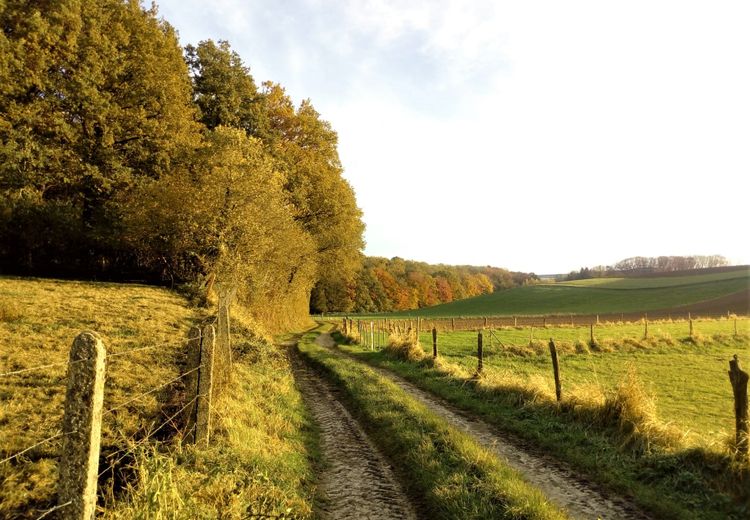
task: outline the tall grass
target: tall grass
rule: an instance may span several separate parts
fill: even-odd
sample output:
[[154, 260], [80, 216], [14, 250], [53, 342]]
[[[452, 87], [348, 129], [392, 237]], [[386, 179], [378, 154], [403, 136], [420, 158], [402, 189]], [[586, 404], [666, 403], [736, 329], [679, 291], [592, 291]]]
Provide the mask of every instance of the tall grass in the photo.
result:
[[579, 468], [594, 478], [624, 493], [633, 494], [643, 506], [652, 510], [661, 518], [741, 518], [738, 512], [750, 510], [750, 463], [736, 458], [725, 436], [710, 445], [698, 445], [688, 441], [685, 431], [659, 414], [659, 404], [650, 384], [644, 383], [637, 366], [631, 367], [612, 387], [596, 381], [567, 384], [563, 373], [563, 399], [557, 403], [550, 375], [546, 375], [548, 359], [541, 362], [535, 357], [528, 358], [530, 363], [544, 365], [545, 375], [537, 372], [519, 372], [511, 368], [485, 364], [483, 374], [476, 376], [473, 358], [457, 364], [451, 357], [427, 358], [417, 362], [398, 360], [381, 352], [362, 351], [355, 346], [342, 348], [365, 361], [393, 370], [419, 386], [483, 417], [500, 428], [526, 439]]
[[[0, 460], [54, 434], [60, 424], [66, 382], [65, 365], [72, 340], [81, 330], [93, 329], [103, 336], [108, 353], [126, 353], [108, 360], [104, 409], [118, 408], [103, 418], [101, 470], [118, 461], [99, 478], [99, 507], [104, 516], [118, 518], [242, 518], [254, 511], [310, 517], [314, 482], [311, 469], [316, 453], [315, 432], [303, 407], [285, 353], [271, 343], [267, 333], [245, 312], [232, 312], [233, 344], [237, 361], [230, 393], [214, 403], [214, 441], [210, 449], [200, 450], [183, 443], [180, 420], [168, 422], [156, 435], [148, 436], [187, 400], [181, 380], [158, 391], [134, 398], [179, 376], [185, 365], [188, 328], [206, 318], [209, 309], [191, 307], [184, 298], [167, 290], [137, 285], [9, 278], [0, 278], [0, 336], [5, 339], [0, 354], [0, 374], [57, 362], [62, 365], [0, 378]], [[0, 518], [34, 518], [54, 505], [60, 442], [56, 439], [0, 466]]]

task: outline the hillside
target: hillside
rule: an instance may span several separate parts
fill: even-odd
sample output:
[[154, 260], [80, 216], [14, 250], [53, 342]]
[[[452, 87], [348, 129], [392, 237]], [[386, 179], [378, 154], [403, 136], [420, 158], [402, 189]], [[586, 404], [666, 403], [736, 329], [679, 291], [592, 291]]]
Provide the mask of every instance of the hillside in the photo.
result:
[[[184, 441], [184, 422], [178, 412], [189, 399], [185, 388], [187, 341], [190, 326], [214, 318], [213, 310], [191, 307], [186, 299], [168, 290], [140, 285], [0, 277], [0, 333], [4, 339], [0, 355], [0, 518], [36, 518], [55, 505], [60, 442], [60, 430], [67, 382], [68, 358], [73, 337], [88, 329], [101, 335], [107, 351], [99, 483], [99, 508], [107, 518], [166, 518], [194, 518], [241, 517], [251, 504], [271, 516], [290, 509], [301, 519], [310, 515], [310, 468], [306, 446], [314, 442], [285, 356], [244, 327], [243, 315], [233, 312], [233, 344], [236, 355], [233, 394], [218, 402], [213, 450], [203, 451]], [[264, 475], [262, 487], [257, 485], [258, 475]]]
[[603, 314], [656, 312], [689, 312], [694, 305], [702, 314], [717, 314], [729, 312], [748, 314], [748, 290], [750, 286], [750, 278], [748, 268], [744, 266], [724, 272], [707, 274], [697, 270], [694, 275], [677, 277], [603, 278], [521, 287], [413, 311], [408, 314], [425, 317], [564, 314]]

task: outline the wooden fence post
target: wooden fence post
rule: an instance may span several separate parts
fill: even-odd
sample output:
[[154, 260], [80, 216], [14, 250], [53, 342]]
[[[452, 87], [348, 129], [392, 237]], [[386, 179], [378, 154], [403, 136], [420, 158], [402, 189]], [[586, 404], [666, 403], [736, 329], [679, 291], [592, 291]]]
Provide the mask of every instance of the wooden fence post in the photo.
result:
[[736, 424], [736, 444], [738, 452], [745, 458], [748, 453], [748, 397], [747, 390], [749, 374], [741, 369], [740, 363], [736, 353], [729, 362], [730, 368], [728, 373], [734, 396], [734, 404]]
[[734, 321], [734, 336], [736, 337], [738, 336], [737, 327], [737, 318], [735, 318]]
[[[185, 392], [187, 396], [191, 398], [199, 395], [199, 388], [201, 357], [201, 329], [198, 327], [191, 327], [189, 334], [189, 340], [187, 344], [187, 360], [186, 369], [190, 372], [185, 378]], [[195, 442], [195, 434], [197, 407], [197, 398], [185, 411], [185, 424], [186, 438], [187, 442]]]
[[219, 295], [217, 334], [217, 338], [218, 348], [216, 353], [217, 355], [214, 361], [216, 373], [215, 374], [215, 384], [213, 389], [215, 393], [219, 393], [229, 385], [232, 361], [230, 332], [229, 311], [229, 303], [231, 296], [231, 291], [228, 289], [222, 289]]
[[648, 337], [648, 319], [647, 315], [644, 315], [643, 322], [644, 320], [644, 339], [647, 339]]
[[100, 445], [105, 369], [106, 349], [100, 337], [94, 332], [83, 332], [75, 338], [69, 356], [67, 387], [62, 428], [64, 434], [59, 466], [58, 497], [58, 505], [69, 504], [62, 512], [62, 517], [67, 519], [89, 520], [94, 518], [96, 509], [98, 468]]
[[592, 346], [595, 344], [594, 331], [594, 326], [593, 322], [590, 326], [590, 340], [589, 345]]
[[555, 344], [551, 337], [549, 344], [549, 348], [552, 360], [554, 374], [556, 398], [559, 403], [561, 400], [561, 386], [559, 370], [558, 357]]
[[372, 320], [370, 323], [370, 350], [374, 350], [374, 323]]
[[692, 338], [693, 338], [693, 320], [691, 319], [689, 319], [689, 337]]
[[455, 331], [455, 318], [451, 318], [451, 325], [452, 331]]
[[533, 324], [530, 328], [530, 334], [529, 345], [532, 346], [533, 344], [533, 333], [534, 329]]
[[483, 367], [483, 334], [479, 330], [477, 340], [477, 356], [478, 360], [477, 361], [477, 374], [481, 374]]
[[210, 439], [211, 419], [211, 400], [213, 396], [214, 376], [214, 366], [216, 339], [216, 333], [213, 325], [206, 325], [203, 330], [201, 345], [201, 361], [199, 373], [199, 379], [197, 399], [196, 430], [196, 444], [203, 447], [207, 447]]
[[434, 326], [432, 330], [433, 348], [433, 358], [437, 358], [438, 356], [438, 345], [437, 334], [437, 330]]
[[546, 328], [547, 326], [547, 319], [545, 315], [543, 318], [543, 327]]
[[513, 317], [514, 327], [517, 327], [517, 317], [515, 316]]
[[486, 317], [484, 317], [484, 325], [483, 323], [484, 328], [487, 328], [488, 322], [488, 318]]

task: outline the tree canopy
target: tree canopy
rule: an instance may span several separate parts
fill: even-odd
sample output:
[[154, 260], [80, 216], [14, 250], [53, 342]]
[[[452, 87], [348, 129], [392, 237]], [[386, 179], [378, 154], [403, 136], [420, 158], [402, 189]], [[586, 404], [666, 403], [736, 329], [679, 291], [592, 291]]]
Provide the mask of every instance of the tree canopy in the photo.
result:
[[295, 107], [280, 85], [266, 83], [259, 90], [249, 70], [227, 42], [206, 41], [181, 49], [172, 27], [153, 8], [145, 10], [137, 0], [62, 0], [57, 2], [9, 0], [0, 5], [0, 270], [10, 273], [182, 282], [198, 282], [209, 277], [232, 285], [257, 314], [271, 321], [292, 320], [307, 313], [311, 289], [322, 278], [350, 283], [358, 266], [363, 226], [352, 188], [343, 178], [335, 133], [307, 99]]

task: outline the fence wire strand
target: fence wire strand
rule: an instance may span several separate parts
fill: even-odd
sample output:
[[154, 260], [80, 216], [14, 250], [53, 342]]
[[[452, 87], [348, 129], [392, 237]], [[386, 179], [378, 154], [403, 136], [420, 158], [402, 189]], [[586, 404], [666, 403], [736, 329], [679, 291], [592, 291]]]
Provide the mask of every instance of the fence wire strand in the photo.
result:
[[67, 502], [56, 506], [44, 512], [38, 517], [37, 516], [37, 520], [39, 520], [45, 517], [51, 513], [55, 511], [59, 510], [72, 504], [72, 500]]
[[0, 373], [0, 377], [15, 375], [32, 371], [61, 366], [71, 365], [83, 362], [88, 360], [88, 358], [84, 358], [77, 360], [73, 361], [69, 361], [59, 362], [43, 365], [2, 373]]
[[149, 350], [157, 348], [187, 345], [190, 341], [202, 338], [199, 334], [198, 336], [190, 337], [186, 339], [182, 340], [178, 342], [166, 343], [141, 347], [134, 348], [122, 351], [112, 353], [107, 355], [107, 359], [114, 358], [130, 354], [136, 352]]
[[145, 444], [151, 437], [165, 426], [170, 423], [181, 413], [196, 401], [200, 397], [204, 396], [200, 394], [194, 397], [180, 409], [141, 439], [132, 446], [116, 451], [115, 454], [120, 453], [124, 454], [116, 460], [98, 474], [98, 479], [107, 472], [112, 469], [129, 454], [139, 447]]
[[33, 445], [28, 447], [21, 451], [0, 461], [0, 464], [10, 461], [37, 447], [52, 441], [58, 438], [76, 433], [75, 429], [74, 431], [65, 433], [59, 432], [43, 440], [38, 442]]
[[130, 404], [148, 395], [156, 392], [175, 382], [180, 380], [186, 376], [199, 370], [204, 365], [200, 365], [160, 385], [138, 395], [132, 398], [127, 401], [109, 409], [103, 412], [103, 417]]
[[[186, 345], [191, 341], [195, 339], [200, 339], [202, 335], [198, 335], [177, 342], [160, 344], [134, 348], [128, 350], [106, 354], [106, 358], [107, 360], [130, 354], [136, 352], [149, 350], [157, 348]], [[72, 365], [90, 360], [87, 357], [73, 361], [63, 361], [21, 369], [0, 373], [0, 377], [10, 376], [38, 370], [63, 366]]]

